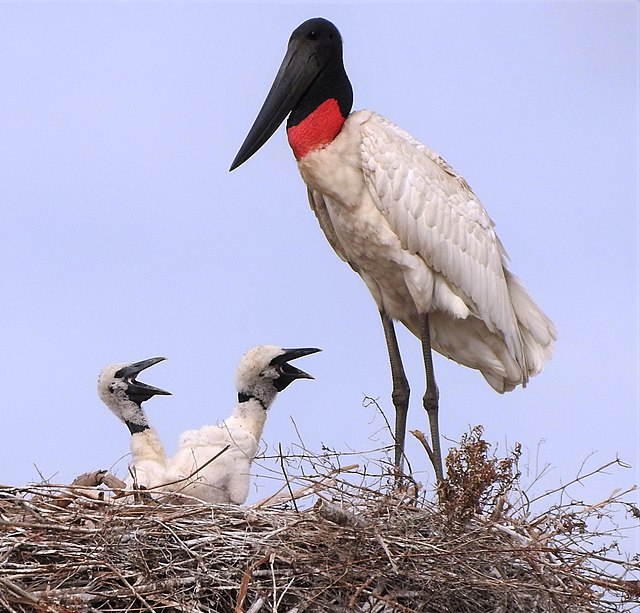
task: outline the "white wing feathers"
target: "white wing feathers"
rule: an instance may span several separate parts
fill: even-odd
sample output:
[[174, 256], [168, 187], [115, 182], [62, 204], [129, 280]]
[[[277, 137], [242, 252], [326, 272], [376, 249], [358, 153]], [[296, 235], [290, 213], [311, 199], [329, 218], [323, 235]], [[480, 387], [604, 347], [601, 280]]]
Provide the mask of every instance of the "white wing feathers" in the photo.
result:
[[483, 207], [464, 180], [436, 154], [381, 116], [375, 115], [362, 125], [362, 158], [364, 175], [374, 201], [400, 239], [404, 248], [422, 257], [429, 267], [440, 273], [455, 287], [472, 314], [484, 320], [489, 330], [502, 332], [513, 356], [523, 365], [522, 345], [505, 279], [503, 265], [506, 254], [493, 229], [493, 223]]
[[550, 357], [556, 333], [552, 323], [534, 303], [518, 280], [506, 269], [507, 255], [494, 230], [493, 222], [466, 182], [443, 159], [386, 119], [369, 110], [350, 114], [340, 134], [330, 146], [309, 154], [299, 162], [299, 169], [309, 188], [310, 203], [329, 242], [339, 256], [361, 274], [380, 307], [388, 303], [393, 307], [389, 314], [403, 322], [414, 334], [419, 335], [417, 312], [429, 312], [433, 347], [442, 354], [462, 364], [479, 370], [493, 388], [502, 393], [527, 382], [529, 377], [541, 371], [544, 361]]
[[[552, 323], [537, 306], [517, 279], [506, 269], [507, 255], [494, 230], [494, 225], [483, 207], [464, 179], [453, 170], [443, 159], [396, 126], [379, 115], [373, 114], [362, 125], [362, 155], [363, 171], [373, 200], [401, 241], [404, 248], [422, 257], [429, 267], [443, 275], [457, 295], [464, 301], [472, 315], [482, 320], [489, 331], [501, 335], [511, 356], [522, 373], [518, 378], [508, 363], [508, 356], [502, 356], [503, 369], [479, 367], [490, 384], [500, 391], [511, 389], [514, 383], [526, 384], [528, 377], [541, 371], [544, 361], [550, 357], [556, 333]], [[503, 371], [497, 379], [490, 370]]]
[[243, 504], [247, 497], [250, 479], [250, 467], [258, 448], [258, 442], [252, 433], [248, 431], [232, 416], [219, 425], [205, 426], [196, 430], [187, 430], [181, 435], [177, 452], [173, 457], [167, 458], [155, 429], [151, 428], [135, 434], [130, 439], [131, 453], [130, 474], [125, 481], [128, 487], [141, 486], [147, 489], [157, 489], [156, 494], [166, 494], [170, 492], [178, 492], [211, 503], [226, 503]]
[[342, 249], [341, 242], [334, 230], [333, 223], [331, 219], [327, 205], [325, 201], [326, 197], [321, 191], [312, 189], [310, 186], [307, 186], [307, 194], [310, 205], [329, 243], [337, 255], [344, 261], [354, 266]]

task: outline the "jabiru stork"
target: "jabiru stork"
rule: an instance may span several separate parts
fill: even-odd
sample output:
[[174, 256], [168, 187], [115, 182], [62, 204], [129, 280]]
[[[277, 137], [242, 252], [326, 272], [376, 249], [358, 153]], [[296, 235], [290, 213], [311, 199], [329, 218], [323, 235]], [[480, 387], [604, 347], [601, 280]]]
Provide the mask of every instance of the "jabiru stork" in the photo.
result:
[[251, 466], [259, 447], [261, 437], [270, 408], [279, 393], [288, 387], [293, 381], [301, 379], [314, 379], [311, 375], [288, 363], [292, 360], [318, 352], [319, 348], [299, 348], [287, 349], [272, 345], [261, 345], [248, 350], [241, 359], [237, 368], [235, 377], [237, 394], [237, 401], [230, 415], [221, 423], [183, 432], [179, 439], [178, 450], [169, 462], [165, 480], [169, 485], [162, 489], [181, 492], [211, 503], [223, 503], [244, 504], [248, 495], [251, 476]]
[[542, 370], [544, 362], [551, 357], [556, 333], [553, 324], [507, 267], [507, 255], [495, 232], [492, 220], [465, 180], [438, 155], [388, 120], [369, 110], [352, 112], [352, 88], [343, 65], [342, 40], [336, 27], [324, 18], [306, 20], [291, 35], [286, 53], [265, 102], [229, 170], [233, 170], [250, 158], [271, 136], [287, 116], [287, 137], [308, 192], [309, 202], [330, 245], [363, 279], [378, 306], [388, 350], [392, 377], [392, 399], [395, 409], [395, 467], [402, 472], [409, 390], [393, 322], [399, 320], [421, 341], [427, 385], [422, 402], [429, 418], [431, 441], [430, 455], [438, 481], [443, 480], [438, 421], [439, 394], [433, 370], [432, 349], [461, 364], [480, 371], [491, 387], [501, 394], [527, 382]]
[[129, 469], [131, 476], [125, 482], [129, 487], [135, 483], [148, 488], [160, 485], [163, 481], [167, 465], [167, 457], [157, 432], [151, 425], [141, 404], [156, 395], [172, 395], [167, 391], [138, 381], [136, 377], [144, 370], [164, 360], [164, 357], [156, 357], [129, 364], [110, 364], [101, 370], [98, 380], [98, 395], [106, 405], [127, 427], [131, 435], [130, 439], [131, 459]]

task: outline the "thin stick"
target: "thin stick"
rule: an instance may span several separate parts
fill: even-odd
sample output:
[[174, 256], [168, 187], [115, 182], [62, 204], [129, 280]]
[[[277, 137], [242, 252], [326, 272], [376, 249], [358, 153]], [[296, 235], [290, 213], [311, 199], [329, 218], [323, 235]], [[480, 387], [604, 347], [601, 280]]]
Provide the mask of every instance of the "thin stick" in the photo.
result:
[[279, 458], [280, 464], [283, 475], [285, 479], [287, 489], [288, 489], [295, 511], [299, 514], [299, 510], [290, 484], [289, 479], [284, 463], [284, 457], [282, 451], [281, 443], [278, 444]]
[[437, 462], [436, 457], [423, 432], [419, 430], [415, 429], [410, 431], [410, 432], [422, 445], [427, 453], [430, 460], [435, 468]]

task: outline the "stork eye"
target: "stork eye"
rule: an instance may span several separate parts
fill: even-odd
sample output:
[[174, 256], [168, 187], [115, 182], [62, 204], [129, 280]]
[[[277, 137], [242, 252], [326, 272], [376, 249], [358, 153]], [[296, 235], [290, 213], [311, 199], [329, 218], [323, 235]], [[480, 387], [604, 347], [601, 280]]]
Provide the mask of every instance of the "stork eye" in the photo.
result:
[[316, 40], [319, 37], [320, 33], [316, 30], [313, 29], [309, 31], [308, 35], [308, 39], [312, 40]]

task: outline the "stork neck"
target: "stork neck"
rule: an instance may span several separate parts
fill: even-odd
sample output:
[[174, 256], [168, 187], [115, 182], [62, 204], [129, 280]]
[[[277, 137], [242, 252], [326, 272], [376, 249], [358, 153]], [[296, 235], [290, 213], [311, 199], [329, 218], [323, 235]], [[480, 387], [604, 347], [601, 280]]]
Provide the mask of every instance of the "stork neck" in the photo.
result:
[[241, 427], [244, 431], [248, 432], [254, 437], [256, 441], [259, 441], [267, 418], [267, 412], [264, 401], [255, 396], [242, 396], [248, 398], [241, 402], [239, 393], [239, 401], [235, 408], [231, 417], [226, 420], [227, 426]]
[[125, 423], [129, 430], [132, 435], [138, 433], [143, 432], [150, 429], [150, 426], [146, 423], [142, 424], [136, 423], [130, 421], [126, 421]]
[[126, 400], [120, 408], [119, 413], [120, 417], [127, 427], [132, 435], [146, 430], [150, 428], [146, 414], [141, 405], [130, 400]]
[[327, 65], [313, 82], [305, 94], [293, 109], [287, 120], [287, 138], [297, 160], [299, 160], [313, 150], [328, 144], [337, 136], [351, 110], [353, 98], [352, 88], [340, 58]]
[[267, 410], [268, 408], [265, 403], [262, 399], [254, 395], [249, 394], [242, 392], [238, 392], [238, 403], [241, 404], [245, 403], [251, 400], [254, 400], [259, 403], [263, 410]]

